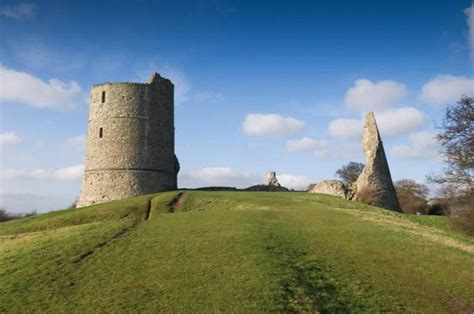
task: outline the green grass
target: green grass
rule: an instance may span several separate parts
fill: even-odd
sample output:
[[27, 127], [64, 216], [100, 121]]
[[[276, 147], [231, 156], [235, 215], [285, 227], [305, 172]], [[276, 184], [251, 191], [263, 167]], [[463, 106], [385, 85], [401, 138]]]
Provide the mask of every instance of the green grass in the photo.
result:
[[474, 240], [455, 232], [442, 217], [408, 216], [325, 195], [289, 192], [220, 192], [186, 191], [188, 197], [180, 212], [170, 213], [169, 204], [179, 192], [161, 193], [78, 209], [60, 211], [0, 224], [0, 313], [33, 312], [312, 312], [472, 312], [474, 296]]

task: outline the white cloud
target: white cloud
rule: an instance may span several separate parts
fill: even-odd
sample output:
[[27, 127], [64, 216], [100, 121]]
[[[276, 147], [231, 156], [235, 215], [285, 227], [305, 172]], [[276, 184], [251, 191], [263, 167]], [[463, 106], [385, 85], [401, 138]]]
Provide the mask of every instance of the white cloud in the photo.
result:
[[471, 49], [471, 57], [474, 61], [474, 3], [472, 3], [471, 6], [465, 9], [464, 12], [466, 16], [466, 21], [468, 26], [469, 32], [469, 37], [468, 39], [469, 45]]
[[[423, 127], [427, 121], [425, 114], [419, 110], [413, 107], [402, 107], [385, 110], [375, 114], [375, 117], [382, 137], [392, 137], [409, 133], [417, 130]], [[361, 139], [363, 132], [363, 120], [353, 119], [337, 119], [330, 122], [328, 129], [331, 136], [335, 138], [349, 140], [357, 140]]]
[[35, 7], [33, 4], [21, 3], [17, 3], [19, 4], [11, 5], [4, 5], [0, 6], [0, 17], [12, 18], [14, 19], [29, 18], [35, 16], [37, 13], [36, 5]]
[[345, 98], [345, 102], [346, 106], [364, 111], [374, 111], [389, 108], [398, 102], [406, 96], [407, 92], [405, 85], [394, 81], [386, 80], [375, 82], [365, 79], [356, 80], [353, 88], [352, 86], [347, 92]]
[[66, 139], [65, 144], [69, 147], [75, 148], [82, 149], [85, 147], [86, 141], [86, 136], [84, 135], [80, 135]]
[[80, 164], [81, 165], [76, 165], [59, 169], [54, 172], [53, 175], [54, 178], [60, 180], [74, 180], [82, 178], [84, 171], [84, 165]]
[[0, 133], [0, 145], [3, 144], [17, 144], [22, 142], [24, 140], [14, 132], [3, 132], [5, 133]]
[[52, 108], [61, 109], [70, 108], [76, 105], [86, 103], [87, 99], [83, 93], [82, 89], [74, 80], [67, 83], [61, 81], [57, 79], [51, 79], [46, 82], [30, 74], [5, 67], [0, 64], [0, 79], [1, 85], [0, 100], [7, 101], [17, 102], [41, 108]]
[[406, 134], [418, 130], [423, 127], [427, 123], [427, 119], [424, 113], [417, 109], [413, 107], [402, 107], [398, 108], [391, 109], [375, 114], [375, 117], [382, 137], [391, 137]]
[[444, 104], [448, 104], [459, 100], [464, 93], [467, 96], [472, 96], [474, 93], [474, 77], [457, 76], [449, 75], [438, 75], [425, 84], [422, 88], [421, 95], [421, 99], [426, 102], [439, 105]]
[[207, 167], [200, 170], [188, 173], [183, 173], [178, 176], [180, 176], [178, 181], [180, 187], [187, 187], [191, 188], [207, 186], [230, 186], [242, 188], [259, 183], [263, 180], [257, 176], [247, 173], [236, 171], [228, 167]]
[[407, 159], [427, 159], [435, 157], [437, 155], [438, 143], [435, 137], [436, 135], [433, 133], [425, 131], [421, 131], [411, 134], [409, 137], [409, 145], [396, 145], [392, 147], [391, 152], [394, 155], [400, 158]]
[[362, 121], [357, 119], [335, 119], [337, 120], [332, 120], [329, 124], [328, 130], [330, 135], [335, 138], [341, 139], [350, 140], [360, 139], [362, 135], [363, 127]]
[[333, 161], [336, 160], [349, 160], [347, 159], [358, 160], [363, 157], [363, 150], [360, 142], [345, 141], [343, 142], [334, 141], [331, 146], [323, 150], [315, 152], [315, 156], [319, 159], [328, 159]]
[[290, 189], [301, 190], [303, 190], [312, 182], [310, 178], [305, 176], [301, 176], [288, 174], [284, 174], [280, 175], [276, 175], [278, 180], [281, 185]]
[[277, 114], [248, 114], [244, 120], [243, 127], [245, 134], [250, 135], [267, 135], [281, 137], [289, 136], [294, 134], [302, 130], [305, 126], [305, 122], [289, 117], [283, 117]]
[[26, 170], [22, 169], [0, 169], [0, 175], [2, 179], [9, 180], [23, 180], [40, 179], [63, 180], [76, 180], [82, 178], [84, 170], [84, 165], [75, 165], [70, 167], [60, 168], [54, 171], [50, 171], [43, 169]]
[[328, 144], [328, 142], [324, 140], [319, 140], [307, 137], [303, 137], [303, 138], [296, 140], [290, 140], [286, 142], [286, 149], [289, 151], [307, 151], [324, 149]]

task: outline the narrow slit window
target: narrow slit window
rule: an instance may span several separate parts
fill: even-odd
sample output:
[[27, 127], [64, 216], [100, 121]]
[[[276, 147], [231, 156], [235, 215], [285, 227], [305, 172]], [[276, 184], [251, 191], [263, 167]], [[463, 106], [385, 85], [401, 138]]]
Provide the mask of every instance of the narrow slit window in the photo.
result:
[[99, 138], [102, 138], [103, 136], [103, 129], [101, 126], [99, 129]]
[[105, 91], [102, 91], [102, 103], [105, 103]]

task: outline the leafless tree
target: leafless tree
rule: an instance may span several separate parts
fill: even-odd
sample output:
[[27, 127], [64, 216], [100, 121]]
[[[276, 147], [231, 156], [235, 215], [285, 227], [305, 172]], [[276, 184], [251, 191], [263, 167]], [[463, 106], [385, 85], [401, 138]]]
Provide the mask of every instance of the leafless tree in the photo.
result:
[[443, 184], [449, 187], [452, 195], [446, 200], [450, 214], [461, 229], [469, 234], [474, 235], [474, 130], [474, 97], [463, 96], [457, 104], [453, 106], [448, 106], [443, 121], [438, 139], [441, 145], [441, 151], [446, 167], [442, 173], [438, 175], [433, 175], [428, 178], [433, 182]]
[[446, 166], [442, 174], [429, 176], [429, 178], [432, 182], [456, 186], [459, 191], [464, 192], [474, 192], [474, 98], [463, 96], [456, 106], [448, 106], [442, 124], [440, 134], [436, 137], [441, 145], [441, 153], [444, 159]]
[[394, 183], [397, 195], [400, 205], [405, 213], [410, 213], [414, 214], [419, 213], [427, 213], [428, 209], [427, 200], [426, 200], [429, 190], [427, 186], [410, 179], [402, 179]]
[[357, 179], [361, 173], [364, 167], [364, 163], [354, 162], [349, 162], [348, 164], [343, 166], [339, 169], [336, 171], [336, 175], [341, 178], [343, 182], [347, 185], [349, 185], [357, 180]]

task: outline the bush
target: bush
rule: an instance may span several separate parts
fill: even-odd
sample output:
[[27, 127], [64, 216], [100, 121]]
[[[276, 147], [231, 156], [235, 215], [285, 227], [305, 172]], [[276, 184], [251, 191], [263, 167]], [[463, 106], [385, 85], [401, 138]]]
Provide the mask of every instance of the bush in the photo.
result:
[[427, 201], [425, 199], [421, 198], [420, 198], [409, 193], [401, 192], [400, 194], [397, 190], [397, 194], [400, 206], [402, 209], [404, 213], [415, 214], [427, 214], [429, 213]]
[[432, 199], [427, 202], [428, 208], [426, 213], [429, 215], [442, 215], [447, 216], [450, 214], [449, 205], [449, 200], [447, 199]]
[[442, 187], [438, 192], [439, 198], [430, 200], [430, 213], [436, 215], [449, 215], [454, 223], [455, 226], [463, 232], [474, 237], [474, 192], [470, 191], [466, 192], [458, 189], [456, 185], [449, 184]]
[[36, 211], [32, 211], [28, 213], [24, 214], [20, 214], [10, 213], [5, 209], [0, 209], [0, 222], [4, 222], [25, 217], [33, 216], [37, 215]]
[[16, 219], [23, 217], [22, 216], [21, 214], [17, 214], [8, 212], [6, 209], [0, 209], [0, 222], [4, 222]]
[[10, 220], [9, 217], [9, 215], [5, 209], [0, 209], [0, 222], [2, 222]]
[[381, 206], [382, 202], [382, 201], [376, 190], [374, 188], [367, 186], [357, 191], [357, 196], [356, 200], [363, 203], [375, 206]]
[[474, 236], [474, 192], [470, 192], [449, 200], [449, 210], [456, 226], [461, 230], [469, 235]]
[[394, 184], [400, 206], [403, 210], [404, 213], [416, 214], [417, 213], [428, 214], [429, 210], [428, 203], [426, 197], [429, 191], [426, 185], [418, 183], [413, 180], [409, 179], [403, 179], [398, 181]]

